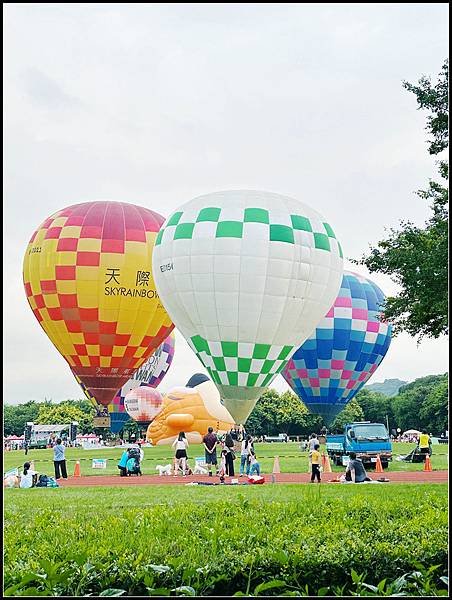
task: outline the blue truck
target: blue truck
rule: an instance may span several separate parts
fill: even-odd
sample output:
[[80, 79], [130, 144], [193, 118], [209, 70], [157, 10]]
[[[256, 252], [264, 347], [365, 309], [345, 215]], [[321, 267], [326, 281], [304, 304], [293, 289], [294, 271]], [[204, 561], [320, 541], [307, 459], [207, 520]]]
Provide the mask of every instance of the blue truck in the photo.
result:
[[377, 458], [379, 454], [383, 468], [387, 468], [388, 464], [392, 459], [392, 446], [386, 426], [380, 423], [362, 422], [355, 422], [345, 426], [343, 434], [337, 435], [327, 435], [326, 442], [326, 448], [329, 456], [336, 465], [344, 465], [348, 463], [350, 451], [356, 452], [357, 457], [360, 458], [365, 466], [370, 466], [375, 465]]

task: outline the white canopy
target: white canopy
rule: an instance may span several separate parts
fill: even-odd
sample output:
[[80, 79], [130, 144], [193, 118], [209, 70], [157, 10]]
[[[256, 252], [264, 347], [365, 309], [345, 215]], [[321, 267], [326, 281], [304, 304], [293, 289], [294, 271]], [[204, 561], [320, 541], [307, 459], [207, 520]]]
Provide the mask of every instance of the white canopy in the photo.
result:
[[417, 435], [421, 434], [421, 431], [415, 430], [416, 429], [411, 429], [406, 431], [401, 435], [407, 435], [405, 434], [412, 435]]
[[32, 431], [37, 433], [42, 432], [49, 432], [47, 433], [59, 432], [69, 428], [71, 426], [67, 425], [54, 425], [50, 424], [48, 425], [38, 424], [34, 424], [32, 428]]

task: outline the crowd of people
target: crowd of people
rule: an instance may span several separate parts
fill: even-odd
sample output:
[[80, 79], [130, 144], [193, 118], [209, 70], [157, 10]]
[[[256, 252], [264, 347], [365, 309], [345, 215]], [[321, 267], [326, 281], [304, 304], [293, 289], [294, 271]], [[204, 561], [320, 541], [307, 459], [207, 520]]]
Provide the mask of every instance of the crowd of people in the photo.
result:
[[[261, 467], [255, 452], [254, 442], [258, 441], [246, 432], [242, 425], [233, 429], [221, 436], [210, 427], [202, 440], [204, 455], [202, 470], [211, 478], [215, 473], [222, 481], [226, 477], [234, 477], [236, 473], [235, 461], [240, 458], [238, 477], [261, 475]], [[123, 452], [118, 464], [120, 476], [142, 475], [141, 464], [144, 458], [144, 452], [140, 442], [129, 445]], [[174, 455], [171, 471], [175, 478], [181, 471], [183, 478], [194, 473], [188, 462], [188, 453], [189, 443], [185, 433], [181, 431], [172, 444]], [[321, 464], [320, 443], [317, 435], [313, 433], [307, 441], [302, 443], [302, 449], [309, 451], [310, 483], [321, 482]], [[350, 452], [348, 465], [342, 477], [344, 481], [359, 483], [371, 480], [366, 473], [363, 463], [354, 452]], [[65, 445], [60, 437], [53, 441], [53, 456], [55, 480], [68, 479], [65, 455]], [[26, 462], [20, 475], [16, 476], [14, 487], [28, 488], [36, 485], [37, 474], [32, 468], [30, 463]], [[431, 452], [431, 438], [424, 429], [416, 438], [417, 450], [426, 454]]]
[[[210, 426], [202, 441], [204, 452], [203, 468], [207, 470], [208, 476], [212, 477], [214, 473], [222, 478], [226, 476], [232, 477], [236, 475], [234, 462], [237, 458], [238, 449], [240, 448], [240, 459], [239, 476], [260, 474], [260, 465], [257, 459], [252, 436], [248, 435], [242, 425], [240, 429], [234, 429], [220, 437]], [[185, 432], [181, 431], [172, 445], [175, 450], [173, 471], [175, 477], [181, 470], [183, 477], [191, 474], [192, 470], [188, 464], [188, 450], [189, 444]]]

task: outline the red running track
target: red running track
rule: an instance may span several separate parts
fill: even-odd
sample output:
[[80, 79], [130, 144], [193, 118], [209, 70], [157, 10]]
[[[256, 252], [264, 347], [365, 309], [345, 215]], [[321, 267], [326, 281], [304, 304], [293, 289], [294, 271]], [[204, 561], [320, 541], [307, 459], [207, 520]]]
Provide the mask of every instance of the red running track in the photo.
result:
[[[106, 476], [93, 476], [71, 477], [67, 480], [59, 480], [60, 487], [85, 486], [126, 486], [172, 484], [183, 484], [198, 481], [219, 483], [219, 477], [215, 476], [211, 477], [204, 475], [195, 475], [184, 477], [180, 476], [176, 477], [170, 476], [149, 475], [122, 477], [118, 475], [110, 475]], [[427, 472], [422, 471], [402, 472], [386, 472], [382, 474], [370, 473], [371, 478], [375, 480], [383, 476], [391, 482], [406, 483], [444, 483], [448, 481], [448, 470]], [[310, 473], [283, 473], [274, 475], [275, 483], [288, 483], [295, 484], [308, 483], [310, 479]], [[322, 483], [328, 483], [341, 474], [329, 473], [322, 475]], [[267, 483], [272, 483], [272, 474], [264, 474]], [[246, 477], [238, 478], [240, 482], [246, 483]], [[231, 478], [226, 478], [226, 482], [230, 482]]]

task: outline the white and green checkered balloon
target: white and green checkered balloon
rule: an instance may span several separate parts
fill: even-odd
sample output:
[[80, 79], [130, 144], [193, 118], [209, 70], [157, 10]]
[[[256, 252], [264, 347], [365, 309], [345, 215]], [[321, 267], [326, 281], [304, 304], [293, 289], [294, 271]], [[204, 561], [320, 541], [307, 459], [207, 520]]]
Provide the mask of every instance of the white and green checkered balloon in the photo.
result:
[[239, 424], [245, 421], [262, 392], [282, 369], [292, 354], [309, 336], [333, 304], [341, 285], [343, 266], [342, 251], [331, 226], [318, 213], [299, 201], [277, 194], [259, 191], [224, 191], [205, 195], [194, 199], [176, 210], [163, 225], [158, 235], [153, 253], [153, 272], [158, 293], [169, 315], [204, 365], [218, 387], [225, 405]]

